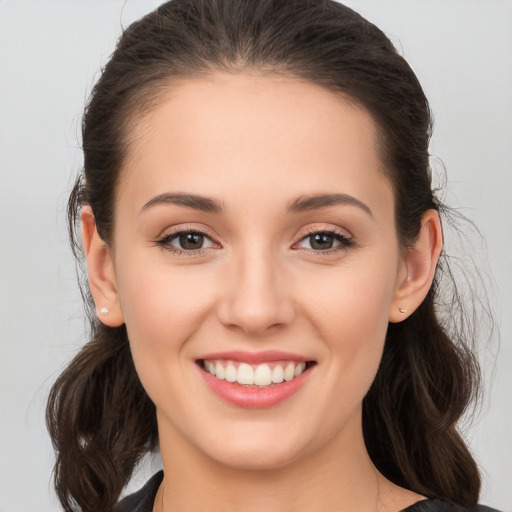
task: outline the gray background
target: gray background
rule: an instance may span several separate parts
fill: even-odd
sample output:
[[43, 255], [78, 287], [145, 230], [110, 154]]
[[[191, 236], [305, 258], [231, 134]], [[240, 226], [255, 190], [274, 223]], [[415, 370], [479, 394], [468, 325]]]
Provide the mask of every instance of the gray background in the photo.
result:
[[[44, 424], [44, 403], [52, 382], [83, 341], [84, 316], [64, 228], [65, 202], [73, 176], [81, 164], [79, 125], [84, 102], [123, 25], [127, 24], [159, 4], [158, 0], [32, 0], [0, 0], [0, 432], [0, 512], [46, 512], [59, 510], [50, 482], [53, 455]], [[474, 250], [464, 250], [463, 256], [473, 256], [485, 275], [487, 263], [495, 282], [486, 282], [502, 337], [482, 346], [481, 355], [486, 368], [487, 398], [467, 434], [484, 474], [483, 502], [505, 510], [512, 510], [512, 406], [510, 400], [512, 389], [511, 305], [512, 285], [511, 244], [512, 228], [512, 1], [499, 0], [354, 0], [347, 2], [389, 34], [416, 71], [430, 99], [436, 121], [432, 152], [442, 160], [448, 171], [447, 199], [475, 221], [486, 238], [487, 250], [472, 231], [469, 235], [476, 245]], [[152, 461], [136, 474], [132, 487], [137, 487], [159, 464]], [[438, 160], [434, 167], [443, 169]]]

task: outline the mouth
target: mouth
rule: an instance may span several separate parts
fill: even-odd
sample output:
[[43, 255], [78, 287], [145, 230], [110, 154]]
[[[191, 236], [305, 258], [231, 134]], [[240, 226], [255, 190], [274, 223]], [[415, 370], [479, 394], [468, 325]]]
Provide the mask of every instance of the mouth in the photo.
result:
[[251, 409], [272, 407], [296, 394], [309, 379], [317, 362], [300, 356], [278, 352], [264, 352], [256, 354], [237, 352], [211, 354], [195, 361], [202, 377], [212, 392], [224, 401], [234, 406]]
[[251, 364], [247, 362], [219, 359], [201, 359], [196, 361], [201, 369], [220, 380], [248, 387], [267, 388], [285, 382], [289, 382], [297, 378], [314, 365], [316, 361], [300, 361], [288, 360], [272, 361], [267, 363], [255, 364]]

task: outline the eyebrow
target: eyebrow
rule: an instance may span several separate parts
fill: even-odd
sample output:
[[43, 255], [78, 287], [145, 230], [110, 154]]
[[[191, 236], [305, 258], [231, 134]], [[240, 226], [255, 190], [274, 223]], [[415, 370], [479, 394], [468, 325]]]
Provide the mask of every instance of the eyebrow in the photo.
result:
[[143, 211], [154, 206], [164, 204], [169, 204], [186, 207], [210, 213], [218, 214], [222, 214], [224, 210], [222, 202], [206, 197], [198, 195], [185, 193], [165, 193], [155, 197], [150, 200], [142, 207], [141, 211]]
[[355, 197], [345, 194], [314, 194], [300, 197], [290, 203], [287, 210], [288, 213], [296, 213], [314, 210], [326, 207], [338, 205], [346, 205], [355, 206], [361, 209], [373, 217], [371, 209], [364, 203]]
[[[371, 210], [367, 205], [355, 197], [345, 194], [317, 194], [313, 195], [301, 196], [290, 203], [287, 209], [287, 213], [299, 213], [339, 205], [348, 205], [358, 207], [373, 217]], [[148, 201], [141, 209], [141, 212], [156, 205], [169, 204], [186, 207], [214, 214], [223, 214], [224, 210], [223, 203], [215, 199], [188, 193], [165, 193], [157, 196]]]

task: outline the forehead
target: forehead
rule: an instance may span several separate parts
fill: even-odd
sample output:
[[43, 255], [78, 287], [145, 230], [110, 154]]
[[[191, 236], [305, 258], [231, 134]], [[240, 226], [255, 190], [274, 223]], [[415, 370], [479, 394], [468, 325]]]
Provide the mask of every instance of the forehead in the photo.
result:
[[380, 200], [382, 184], [389, 188], [382, 166], [377, 139], [377, 127], [372, 117], [366, 110], [345, 98], [316, 85], [286, 77], [255, 74], [231, 74], [218, 72], [205, 78], [185, 80], [161, 92], [160, 101], [133, 124], [129, 137], [129, 152], [123, 169], [118, 198], [127, 195], [138, 204], [158, 193], [176, 190], [212, 195], [250, 189], [253, 194], [260, 193], [271, 199], [275, 190], [289, 190], [291, 194], [336, 191], [362, 195], [368, 200]]

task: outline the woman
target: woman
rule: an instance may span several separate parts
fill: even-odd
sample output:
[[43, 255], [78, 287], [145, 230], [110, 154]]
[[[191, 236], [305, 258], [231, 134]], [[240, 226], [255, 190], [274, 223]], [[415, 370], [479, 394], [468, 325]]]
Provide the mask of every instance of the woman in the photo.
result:
[[[428, 147], [431, 125], [429, 105], [413, 72], [380, 30], [346, 7], [328, 0], [173, 0], [126, 29], [91, 96], [83, 121], [84, 174], [76, 182], [68, 207], [75, 253], [80, 256], [75, 230], [80, 218], [90, 293], [91, 339], [54, 385], [48, 405], [48, 424], [57, 453], [54, 482], [64, 510], [124, 511], [283, 510], [309, 511], [490, 510], [477, 505], [480, 481], [476, 464], [455, 427], [476, 390], [478, 367], [461, 333], [445, 331], [438, 317], [442, 205], [431, 191]], [[159, 447], [164, 469], [140, 492], [116, 504], [140, 457]]]

